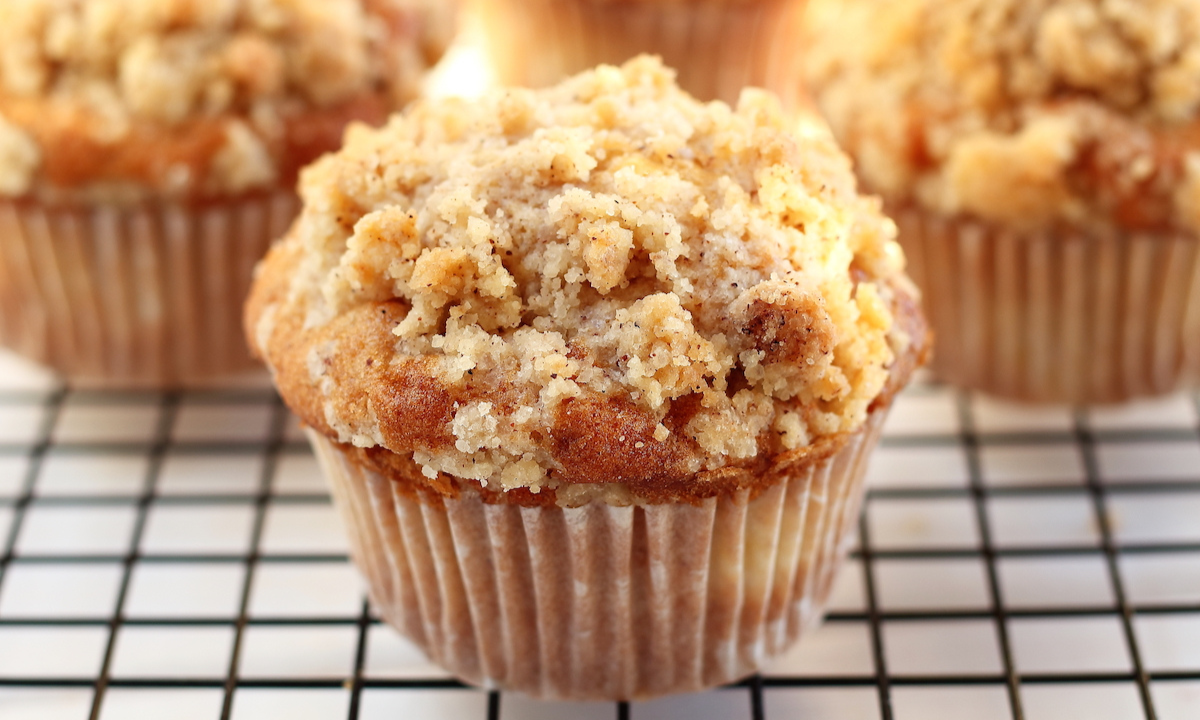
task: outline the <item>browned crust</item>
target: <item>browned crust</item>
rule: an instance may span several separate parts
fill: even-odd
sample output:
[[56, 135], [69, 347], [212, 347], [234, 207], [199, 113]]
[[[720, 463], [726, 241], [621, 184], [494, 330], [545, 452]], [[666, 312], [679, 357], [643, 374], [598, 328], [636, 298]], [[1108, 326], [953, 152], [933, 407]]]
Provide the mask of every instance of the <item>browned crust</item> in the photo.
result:
[[[277, 243], [264, 262], [245, 309], [248, 341], [275, 371], [275, 382], [284, 400], [305, 423], [336, 442], [339, 433], [326, 422], [324, 404], [331, 403], [343, 416], [376, 417], [385, 447], [363, 449], [342, 445], [351, 458], [415, 493], [455, 496], [467, 486], [478, 486], [442, 473], [432, 480], [412, 458], [412, 452], [454, 445], [455, 439], [449, 430], [456, 406], [485, 401], [501, 408], [513, 407], [513, 390], [507, 386], [449, 388], [432, 377], [423, 358], [394, 357], [392, 329], [403, 320], [408, 308], [397, 300], [361, 305], [316, 328], [304, 328], [303, 311], [283, 301], [301, 250], [299, 243]], [[785, 474], [830, 457], [848, 441], [848, 433], [822, 437], [806, 448], [783, 451], [772, 433], [762, 435], [756, 457], [713, 470], [694, 472], [692, 463], [705, 453], [681, 430], [698, 409], [696, 395], [674, 399], [663, 423], [671, 432], [663, 442], [655, 439], [656, 417], [624, 398], [586, 394], [562, 403], [542, 448], [553, 458], [552, 481], [561, 484], [623, 484], [638, 501], [647, 503], [694, 502], [744, 489], [755, 491], [774, 485]], [[871, 412], [883, 412], [929, 355], [931, 335], [916, 298], [897, 286], [893, 308], [897, 328], [912, 339], [890, 368], [889, 383], [871, 405]], [[497, 491], [485, 488], [479, 491], [487, 501], [533, 506], [557, 503], [554, 489]], [[332, 380], [332, 390], [326, 396], [311, 378], [309, 351], [329, 345], [324, 375]], [[270, 335], [260, 348], [257, 325], [269, 307], [290, 309], [276, 318]]]
[[[661, 472], [629, 474], [623, 483], [637, 503], [662, 504], [677, 502], [695, 504], [709, 498], [726, 496], [744, 490], [750, 490], [751, 498], [810, 465], [825, 461], [845, 446], [852, 434], [840, 434], [822, 438], [808, 447], [771, 456], [760, 456], [749, 462], [701, 472], [674, 476]], [[401, 493], [417, 498], [458, 497], [464, 492], [477, 493], [487, 504], [510, 504], [526, 507], [559, 505], [558, 494], [554, 488], [543, 488], [538, 493], [523, 487], [505, 491], [493, 489], [440, 472], [434, 479], [425, 476], [420, 465], [409, 456], [400, 455], [384, 448], [363, 449], [343, 444], [336, 445], [352, 462], [390, 479]], [[597, 446], [612, 447], [602, 438], [597, 441]]]
[[[208, 174], [215, 155], [226, 142], [226, 129], [232, 121], [246, 119], [236, 114], [199, 118], [172, 126], [146, 121], [135, 121], [129, 132], [117, 141], [97, 136], [97, 119], [79, 105], [52, 99], [0, 97], [0, 114], [30, 134], [42, 150], [42, 164], [38, 176], [56, 189], [72, 189], [95, 183], [130, 183], [149, 188], [169, 187], [169, 176], [183, 166], [199, 181], [192, 183], [190, 199], [200, 199], [211, 194], [202, 181]], [[279, 186], [294, 186], [299, 170], [321, 155], [339, 148], [345, 126], [356, 120], [376, 125], [385, 121], [391, 102], [383, 92], [368, 92], [335, 105], [321, 108], [310, 107], [283, 116], [283, 136], [267, 144], [279, 170]]]

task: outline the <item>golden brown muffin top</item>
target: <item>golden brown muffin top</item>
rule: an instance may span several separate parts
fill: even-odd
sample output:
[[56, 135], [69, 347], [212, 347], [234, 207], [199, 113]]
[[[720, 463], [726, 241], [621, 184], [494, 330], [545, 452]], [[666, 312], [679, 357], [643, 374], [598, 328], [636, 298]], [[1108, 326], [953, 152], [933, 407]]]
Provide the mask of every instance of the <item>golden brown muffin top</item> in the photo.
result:
[[[477, 481], [494, 490], [529, 490], [620, 483], [648, 492], [711, 471], [758, 464], [858, 430], [889, 382], [889, 366], [925, 343], [892, 225], [879, 213], [878, 202], [858, 196], [848, 161], [822, 133], [801, 138], [766, 93], [747, 91], [735, 111], [722, 103], [701, 104], [680, 90], [657, 60], [639, 57], [620, 68], [603, 66], [548, 90], [502, 90], [475, 101], [419, 102], [382, 129], [352, 128], [344, 148], [307, 169], [301, 179], [304, 213], [265, 262], [247, 308], [247, 337], [273, 371], [285, 399], [305, 421], [338, 442], [411, 456], [425, 474]], [[906, 322], [893, 322], [894, 308], [906, 308]]]
[[421, 72], [438, 58], [446, 40], [446, 18], [454, 3], [437, 0], [7, 0], [0, 4], [0, 194], [19, 197], [46, 184], [60, 189], [99, 184], [118, 195], [121, 184], [177, 195], [240, 193], [284, 181], [296, 154], [313, 156], [306, 144], [332, 150], [347, 119], [384, 120], [389, 109], [415, 96]]
[[1200, 229], [1200, 4], [1192, 0], [815, 0], [810, 17], [810, 75], [819, 103], [841, 141], [854, 156], [865, 184], [891, 199], [911, 201], [943, 213], [964, 213], [1018, 228], [1059, 222], [1113, 226], [1135, 230]]

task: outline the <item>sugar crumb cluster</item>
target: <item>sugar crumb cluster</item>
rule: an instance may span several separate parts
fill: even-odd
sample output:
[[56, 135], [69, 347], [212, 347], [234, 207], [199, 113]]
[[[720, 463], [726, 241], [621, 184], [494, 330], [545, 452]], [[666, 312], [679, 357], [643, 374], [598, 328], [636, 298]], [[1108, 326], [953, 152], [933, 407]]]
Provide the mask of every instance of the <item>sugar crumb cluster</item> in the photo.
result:
[[[420, 71], [435, 57], [435, 49], [427, 57], [421, 42], [431, 42], [440, 11], [432, 0], [14, 0], [0, 4], [0, 193], [17, 196], [35, 188], [39, 172], [38, 123], [48, 119], [102, 144], [130, 142], [149, 124], [203, 137], [193, 123], [199, 118], [219, 118], [224, 140], [206, 178], [183, 179], [228, 194], [272, 184], [280, 172], [273, 154], [289, 115], [304, 108], [335, 106], [365, 94], [390, 94], [396, 101], [414, 96]], [[396, 35], [402, 31], [416, 36], [402, 39]]]
[[814, 6], [809, 70], [823, 108], [840, 138], [856, 157], [863, 178], [873, 190], [943, 212], [971, 215], [1013, 226], [1035, 226], [1056, 222], [1116, 226], [1135, 230], [1196, 229], [1195, 163], [1200, 146], [1192, 139], [1200, 98], [1200, 5], [1190, 0], [897, 0], [817, 0]]

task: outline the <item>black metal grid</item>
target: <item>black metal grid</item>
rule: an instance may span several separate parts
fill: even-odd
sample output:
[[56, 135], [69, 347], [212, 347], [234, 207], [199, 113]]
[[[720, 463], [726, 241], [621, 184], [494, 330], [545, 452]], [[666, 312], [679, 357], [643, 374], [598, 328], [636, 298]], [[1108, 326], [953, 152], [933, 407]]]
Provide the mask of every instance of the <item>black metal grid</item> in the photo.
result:
[[[1127, 516], [1162, 503], [1168, 514], [1200, 501], [1200, 446], [1200, 397], [1182, 398], [1188, 419], [1098, 423], [1088, 409], [1059, 412], [1064, 421], [1043, 431], [981, 425], [979, 399], [923, 384], [909, 390], [876, 458], [888, 476], [870, 492], [846, 580], [862, 587], [858, 598], [834, 606], [821, 633], [865, 633], [861, 652], [847, 660], [842, 643], [818, 643], [810, 655], [706, 696], [648, 704], [603, 704], [570, 707], [575, 717], [710, 717], [913, 720], [959, 717], [1047, 720], [1061, 717], [1166, 720], [1200, 717], [1200, 661], [1187, 652], [1146, 645], [1141, 622], [1160, 622], [1185, 645], [1200, 629], [1200, 596], [1200, 523], [1156, 526]], [[285, 489], [286, 463], [305, 462], [309, 452], [277, 397], [268, 390], [167, 394], [87, 394], [59, 390], [0, 392], [0, 467], [18, 468], [21, 476], [0, 484], [0, 717], [78, 718], [173, 717], [250, 718], [279, 717], [557, 717], [566, 707], [466, 687], [440, 672], [378, 672], [371, 665], [371, 644], [391, 641], [360, 595], [349, 610], [274, 613], [255, 610], [258, 578], [290, 568], [345, 567], [345, 551], [265, 542], [272, 513], [299, 513], [289, 527], [329, 511], [329, 497], [316, 486]], [[231, 613], [159, 616], [131, 606], [135, 572], [200, 567], [239, 571]], [[273, 631], [303, 633], [323, 628], [340, 636], [341, 670], [319, 659], [297, 672], [263, 672], [261, 651]], [[1043, 587], [1060, 598], [1042, 605], [1009, 600], [1005, 568], [1046, 562], [1102, 569], [1100, 584], [1072, 587], [1072, 571]], [[133, 666], [141, 672], [120, 671], [123, 633], [209, 633], [225, 663], [193, 675], [181, 671], [193, 646], [148, 645]], [[243, 546], [161, 546], [172, 524], [155, 515], [192, 512], [237, 515]], [[27, 606], [57, 566], [66, 574], [87, 566], [108, 574], [107, 601], [72, 615], [72, 599], [49, 594], [45, 616]], [[216, 495], [192, 482], [167, 488], [170, 464], [211, 457], [242, 459], [259, 467], [241, 486], [226, 477]], [[1140, 448], [1177, 458], [1163, 478], [1152, 462], [1145, 472], [1109, 477], [1103, 456]], [[89, 650], [63, 651], [62, 671], [52, 658], [25, 665], [16, 657], [55, 632], [86, 634]], [[141, 475], [118, 493], [87, 482], [88, 462], [128, 459]], [[1064, 539], [1022, 536], [1021, 507], [1073, 507], [1051, 525], [1069, 529]], [[926, 596], [894, 588], [908, 566], [960, 578]], [[1195, 581], [1184, 572], [1164, 590], [1126, 565], [1195, 562]], [[1050, 463], [1040, 477], [996, 481], [995, 457], [1037, 476], [1042, 449], [1073, 459], [1061, 479], [1062, 463]], [[221, 417], [237, 417], [242, 409], [263, 420], [250, 438], [222, 437]], [[925, 508], [953, 510], [950, 525], [964, 530], [961, 543], [921, 524]], [[962, 653], [962, 637], [983, 638], [986, 659], [949, 669], [938, 663]], [[209, 409], [215, 433], [181, 433], [186, 412], [204, 418]], [[1040, 634], [1079, 639], [1079, 648], [1037, 649]], [[936, 471], [921, 459], [929, 454], [957, 458], [961, 472]], [[292, 640], [292, 646], [318, 657], [331, 652], [318, 641]], [[1125, 659], [1097, 662], [1092, 640], [1099, 642]], [[53, 514], [62, 514], [69, 546], [57, 546]], [[902, 472], [888, 472], [907, 453], [917, 458]], [[81, 513], [107, 513], [120, 520], [88, 521]], [[67, 491], [46, 486], [50, 477], [66, 478]], [[72, 491], [72, 471], [89, 491]], [[104, 537], [88, 546], [93, 524]], [[67, 460], [67, 472], [48, 467]]]

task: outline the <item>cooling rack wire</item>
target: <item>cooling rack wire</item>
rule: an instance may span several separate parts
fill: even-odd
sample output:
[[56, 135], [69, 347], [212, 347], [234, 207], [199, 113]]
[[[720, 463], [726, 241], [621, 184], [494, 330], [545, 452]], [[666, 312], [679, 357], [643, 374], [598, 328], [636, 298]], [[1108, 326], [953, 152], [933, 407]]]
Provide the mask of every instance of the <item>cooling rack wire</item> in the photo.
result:
[[642, 703], [547, 703], [465, 687], [427, 661], [374, 616], [364, 599], [319, 473], [297, 425], [263, 382], [200, 392], [152, 394], [71, 391], [10, 356], [0, 354], [0, 718], [7, 720], [184, 720], [613, 719], [750, 720], [1197, 720], [1200, 711], [1200, 397], [1180, 395], [1117, 409], [1028, 409], [921, 382], [900, 397], [870, 470], [871, 489], [850, 560], [842, 571], [826, 623], [758, 677], [707, 693]]

